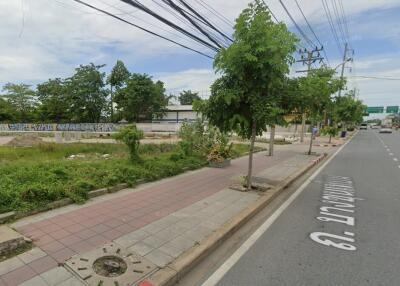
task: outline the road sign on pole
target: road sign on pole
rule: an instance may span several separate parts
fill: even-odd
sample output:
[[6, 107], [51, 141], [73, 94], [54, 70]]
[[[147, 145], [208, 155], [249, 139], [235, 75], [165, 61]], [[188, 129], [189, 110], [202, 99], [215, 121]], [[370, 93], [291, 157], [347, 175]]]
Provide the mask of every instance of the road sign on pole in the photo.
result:
[[386, 113], [399, 113], [399, 106], [387, 106], [386, 109]]
[[384, 109], [386, 109], [382, 106], [383, 107], [367, 107], [367, 113], [371, 114], [372, 113], [384, 113]]

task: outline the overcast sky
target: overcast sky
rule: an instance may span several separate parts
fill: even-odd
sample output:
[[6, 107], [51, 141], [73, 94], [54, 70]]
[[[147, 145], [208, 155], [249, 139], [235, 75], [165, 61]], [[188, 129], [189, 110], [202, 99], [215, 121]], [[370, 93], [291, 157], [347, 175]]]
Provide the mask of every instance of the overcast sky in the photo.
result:
[[[71, 76], [76, 66], [92, 62], [96, 64], [106, 64], [104, 71], [108, 72], [117, 59], [123, 60], [131, 72], [147, 73], [164, 81], [169, 92], [177, 93], [185, 88], [198, 91], [205, 95], [215, 77], [212, 67], [212, 60], [174, 45], [78, 4], [71, 0], [0, 0], [0, 87], [8, 82], [35, 84], [50, 78]], [[336, 0], [337, 4], [342, 1], [347, 18], [351, 46], [355, 52], [353, 64], [349, 64], [345, 74], [349, 77], [349, 88], [358, 87], [359, 96], [367, 105], [374, 106], [400, 105], [399, 95], [400, 81], [388, 80], [362, 79], [357, 76], [400, 77], [400, 20], [400, 0], [395, 0]], [[324, 11], [322, 1], [316, 0], [297, 0], [326, 50], [331, 67], [341, 62], [344, 43], [336, 44]], [[205, 52], [210, 52], [200, 46], [188, 41], [155, 20], [118, 0], [86, 0], [86, 2], [108, 10], [128, 20]], [[203, 14], [212, 20], [227, 33], [231, 33], [233, 29], [199, 4], [205, 2], [221, 13], [232, 22], [249, 1], [245, 0], [228, 1], [224, 0], [187, 0]], [[284, 0], [289, 10], [311, 40], [316, 41], [298, 9], [294, 0]], [[283, 9], [278, 0], [265, 0], [277, 18], [287, 23], [292, 31], [298, 33]], [[167, 17], [173, 17], [164, 10], [157, 6], [162, 0], [141, 0]], [[291, 70], [302, 69], [300, 65]], [[334, 0], [326, 0], [332, 4]]]

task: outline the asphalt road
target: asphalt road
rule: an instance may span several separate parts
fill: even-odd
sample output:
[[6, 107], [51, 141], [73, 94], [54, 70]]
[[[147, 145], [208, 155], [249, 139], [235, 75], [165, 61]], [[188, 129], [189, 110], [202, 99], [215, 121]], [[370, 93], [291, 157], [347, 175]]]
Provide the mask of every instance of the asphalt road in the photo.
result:
[[[213, 278], [221, 278], [216, 285], [221, 286], [280, 285], [325, 285], [345, 286], [354, 285], [400, 285], [400, 135], [396, 132], [392, 134], [379, 134], [374, 129], [360, 132], [312, 181], [303, 191], [246, 252], [234, 264], [230, 259], [222, 266], [229, 270], [221, 277], [215, 274]], [[213, 285], [207, 282], [203, 285]]]

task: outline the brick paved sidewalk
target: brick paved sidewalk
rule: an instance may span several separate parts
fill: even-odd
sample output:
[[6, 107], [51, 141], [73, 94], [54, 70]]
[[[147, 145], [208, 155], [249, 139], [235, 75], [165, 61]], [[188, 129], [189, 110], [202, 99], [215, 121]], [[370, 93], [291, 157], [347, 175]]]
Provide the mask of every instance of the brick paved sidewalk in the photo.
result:
[[[25, 285], [83, 285], [62, 267], [57, 267], [74, 255], [87, 252], [113, 241], [145, 257], [159, 267], [164, 266], [251, 203], [259, 197], [252, 193], [242, 193], [225, 189], [234, 177], [245, 174], [247, 167], [247, 156], [232, 161], [232, 165], [224, 169], [205, 168], [153, 183], [147, 184], [135, 189], [128, 189], [119, 193], [98, 198], [82, 206], [72, 206], [24, 219], [11, 226], [26, 236], [32, 238], [36, 247], [31, 251], [0, 263], [0, 286], [20, 285], [25, 281]], [[254, 174], [258, 173], [296, 156], [298, 152], [287, 150], [283, 151], [277, 150], [275, 157], [267, 157], [264, 152], [256, 154], [254, 160]]]

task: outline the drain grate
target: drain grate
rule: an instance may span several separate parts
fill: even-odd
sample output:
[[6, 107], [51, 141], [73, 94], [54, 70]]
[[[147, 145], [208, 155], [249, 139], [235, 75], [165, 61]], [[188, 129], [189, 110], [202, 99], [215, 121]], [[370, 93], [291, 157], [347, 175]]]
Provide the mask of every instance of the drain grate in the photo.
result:
[[155, 265], [146, 259], [137, 254], [122, 247], [114, 243], [110, 243], [100, 248], [81, 255], [78, 255], [73, 257], [65, 263], [65, 266], [71, 270], [89, 285], [98, 286], [130, 286], [146, 277], [150, 273], [156, 269]]

